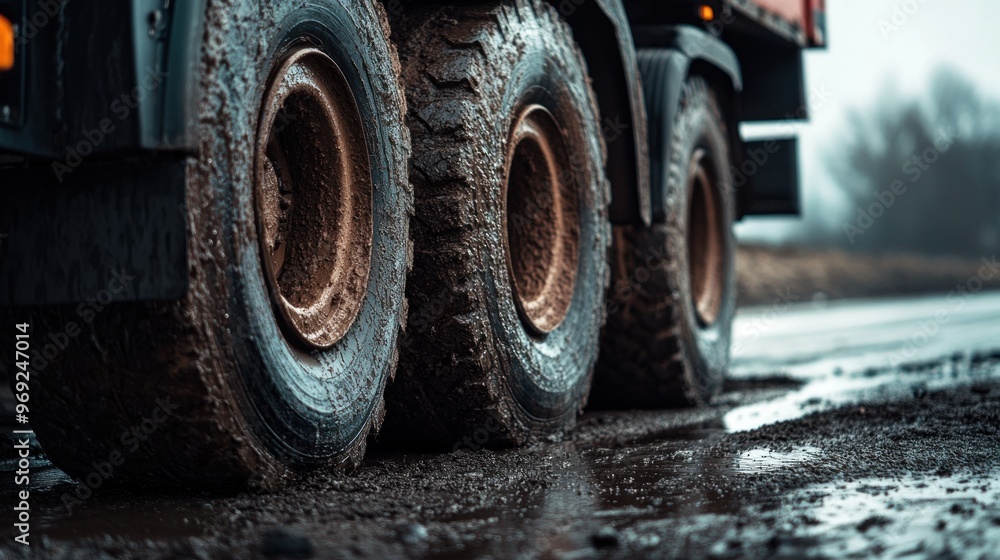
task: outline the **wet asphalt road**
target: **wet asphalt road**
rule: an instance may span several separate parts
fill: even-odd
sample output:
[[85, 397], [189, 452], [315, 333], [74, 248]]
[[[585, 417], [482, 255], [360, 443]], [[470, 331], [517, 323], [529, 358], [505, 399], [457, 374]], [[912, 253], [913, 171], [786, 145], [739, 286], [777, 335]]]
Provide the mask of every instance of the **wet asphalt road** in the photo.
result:
[[[784, 303], [742, 311], [737, 321], [733, 370], [724, 395], [709, 409], [640, 412], [588, 412], [567, 440], [518, 450], [480, 450], [472, 437], [455, 452], [374, 450], [354, 476], [318, 474], [277, 495], [160, 496], [103, 488], [68, 512], [61, 498], [80, 487], [41, 459], [32, 468], [31, 550], [12, 542], [10, 530], [0, 549], [0, 558], [381, 558], [385, 557], [452, 558], [817, 557], [864, 556], [954, 558], [1000, 558], [1000, 293], [970, 296], [822, 305]], [[13, 462], [3, 462], [0, 497], [8, 527], [14, 501]]]

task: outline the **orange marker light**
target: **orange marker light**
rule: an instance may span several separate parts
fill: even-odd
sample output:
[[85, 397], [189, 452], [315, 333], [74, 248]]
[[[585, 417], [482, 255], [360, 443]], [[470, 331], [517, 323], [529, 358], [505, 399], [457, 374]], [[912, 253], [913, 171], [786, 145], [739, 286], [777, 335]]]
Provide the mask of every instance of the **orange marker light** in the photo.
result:
[[714, 10], [711, 6], [707, 5], [701, 5], [699, 8], [699, 17], [705, 21], [712, 21], [714, 18]]
[[5, 17], [0, 14], [0, 71], [6, 71], [13, 68], [15, 59], [15, 44], [14, 29], [12, 23]]

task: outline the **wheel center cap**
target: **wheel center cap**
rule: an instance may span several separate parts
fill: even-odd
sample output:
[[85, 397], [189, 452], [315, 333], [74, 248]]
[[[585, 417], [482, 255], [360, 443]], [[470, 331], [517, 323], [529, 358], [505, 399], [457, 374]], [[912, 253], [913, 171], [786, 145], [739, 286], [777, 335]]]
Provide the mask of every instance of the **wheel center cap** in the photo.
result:
[[308, 48], [292, 52], [274, 72], [264, 99], [255, 152], [255, 203], [263, 268], [273, 303], [286, 333], [295, 342], [310, 349], [326, 349], [340, 340], [353, 324], [365, 300], [371, 261], [372, 239], [372, 177], [363, 125], [352, 90], [335, 62], [318, 50]]
[[506, 258], [516, 306], [523, 323], [534, 333], [545, 334], [555, 330], [567, 316], [573, 297], [579, 257], [580, 224], [577, 185], [569, 164], [569, 158], [562, 132], [553, 115], [541, 105], [530, 105], [522, 111], [512, 130], [506, 161], [504, 228], [506, 239]]

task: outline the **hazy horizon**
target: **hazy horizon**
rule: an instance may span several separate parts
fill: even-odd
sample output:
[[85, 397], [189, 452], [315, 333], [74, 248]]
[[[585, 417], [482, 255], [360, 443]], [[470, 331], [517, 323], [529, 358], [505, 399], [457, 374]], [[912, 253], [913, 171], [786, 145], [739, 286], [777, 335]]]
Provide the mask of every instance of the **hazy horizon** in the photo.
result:
[[828, 49], [806, 52], [806, 79], [811, 95], [812, 121], [799, 127], [803, 216], [799, 218], [748, 218], [737, 226], [737, 235], [743, 241], [777, 243], [817, 230], [838, 230], [851, 203], [830, 172], [827, 159], [831, 152], [840, 148], [838, 141], [844, 133], [848, 116], [853, 112], [871, 113], [886, 95], [903, 102], [926, 97], [934, 74], [938, 69], [948, 68], [965, 76], [983, 95], [1000, 99], [1000, 73], [993, 71], [992, 53], [1000, 52], [1000, 38], [995, 33], [994, 22], [1000, 20], [1000, 3], [981, 0], [828, 0]]

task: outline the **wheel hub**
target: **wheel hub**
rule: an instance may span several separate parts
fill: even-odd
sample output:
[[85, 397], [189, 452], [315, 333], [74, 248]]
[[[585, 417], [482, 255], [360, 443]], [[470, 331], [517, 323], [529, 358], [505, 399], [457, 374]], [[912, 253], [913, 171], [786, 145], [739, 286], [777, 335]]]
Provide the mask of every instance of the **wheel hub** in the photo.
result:
[[352, 90], [335, 62], [318, 50], [307, 48], [292, 52], [274, 72], [264, 98], [255, 154], [255, 202], [263, 266], [273, 304], [287, 333], [294, 341], [311, 349], [326, 349], [340, 340], [353, 324], [365, 299], [371, 260], [372, 232], [372, 179], [363, 125]]
[[573, 298], [579, 255], [579, 209], [577, 193], [562, 132], [553, 115], [541, 105], [530, 105], [522, 111], [513, 128], [507, 145], [504, 225], [506, 240], [506, 258], [515, 304], [523, 323], [531, 330], [539, 334], [549, 333], [560, 325], [568, 313]]
[[688, 258], [692, 300], [699, 322], [704, 326], [712, 325], [717, 319], [720, 312], [723, 298], [724, 260], [724, 240], [722, 206], [716, 184], [709, 170], [707, 154], [702, 150], [697, 150], [693, 158], [688, 187]]

